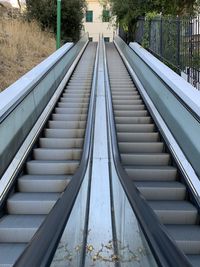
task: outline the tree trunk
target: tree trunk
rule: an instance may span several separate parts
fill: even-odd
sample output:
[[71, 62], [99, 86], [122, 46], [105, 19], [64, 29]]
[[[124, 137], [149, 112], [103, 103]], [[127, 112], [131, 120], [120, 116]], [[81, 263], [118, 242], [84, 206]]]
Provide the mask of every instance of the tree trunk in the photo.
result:
[[21, 13], [21, 4], [20, 0], [17, 0], [20, 11]]

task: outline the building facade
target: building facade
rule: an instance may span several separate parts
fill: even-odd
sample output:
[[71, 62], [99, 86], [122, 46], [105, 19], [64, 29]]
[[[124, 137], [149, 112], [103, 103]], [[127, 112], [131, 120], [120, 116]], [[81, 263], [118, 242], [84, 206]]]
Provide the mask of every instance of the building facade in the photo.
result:
[[93, 0], [87, 0], [87, 9], [84, 20], [83, 27], [84, 32], [88, 32], [89, 33], [89, 37], [91, 41], [98, 41], [99, 39], [99, 35], [103, 35], [106, 41], [113, 41], [113, 39], [116, 33], [116, 29], [115, 22], [113, 18], [111, 20], [111, 15], [109, 5], [107, 4], [103, 4], [100, 2], [105, 2], [107, 1]]

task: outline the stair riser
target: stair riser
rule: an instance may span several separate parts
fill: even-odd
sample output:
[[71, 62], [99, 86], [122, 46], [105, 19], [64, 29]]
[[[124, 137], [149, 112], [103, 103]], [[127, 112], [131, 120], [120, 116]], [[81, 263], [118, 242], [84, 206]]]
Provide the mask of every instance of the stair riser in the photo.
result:
[[39, 193], [43, 193], [41, 192], [48, 193], [60, 193], [64, 191], [67, 186], [69, 182], [68, 180], [53, 180], [55, 181], [49, 180], [31, 180], [29, 181], [25, 180], [21, 180], [19, 179], [18, 183], [18, 187], [20, 192], [28, 192], [35, 193], [33, 192]]
[[82, 148], [83, 144], [83, 139], [65, 139], [56, 139], [50, 138], [52, 139], [41, 138], [40, 141], [40, 147], [43, 148], [49, 148], [62, 149], [78, 148]]
[[77, 109], [73, 108], [56, 108], [55, 111], [56, 114], [67, 114], [67, 115], [71, 114], [75, 115], [73, 114], [87, 114], [87, 109], [83, 108], [75, 108]]
[[42, 149], [35, 149], [33, 155], [34, 159], [39, 160], [80, 160], [82, 152], [81, 150], [76, 151], [74, 150], [66, 150], [62, 149], [58, 150], [52, 150], [46, 149], [48, 150]]
[[117, 134], [118, 138], [118, 142], [154, 142], [159, 141], [159, 137], [157, 133], [153, 134], [155, 133], [149, 134], [140, 134], [142, 133], [134, 134], [136, 133], [130, 134], [119, 133]]
[[78, 163], [56, 163], [38, 163], [28, 162], [27, 165], [27, 172], [28, 174], [39, 175], [63, 175], [67, 174], [69, 175], [74, 174], [78, 167]]
[[146, 154], [146, 155], [135, 154], [135, 155], [122, 154], [121, 156], [122, 162], [125, 165], [130, 165], [135, 166], [133, 165], [142, 166], [159, 166], [168, 165], [169, 163], [170, 158], [169, 155], [161, 155], [161, 154], [157, 156], [149, 155]]
[[147, 200], [175, 200], [179, 201], [180, 200], [184, 200], [186, 196], [186, 190], [182, 189], [178, 190], [177, 189], [169, 188], [168, 189], [164, 188], [163, 189], [159, 187], [157, 188], [151, 188], [137, 187], [138, 189], [142, 194], [145, 198]]
[[117, 132], [131, 132], [140, 133], [153, 132], [155, 130], [155, 126], [150, 124], [148, 125], [149, 124], [141, 125], [142, 124], [134, 125], [129, 125], [129, 124], [127, 125], [119, 124], [115, 127], [117, 128]]
[[181, 225], [185, 225], [196, 224], [197, 220], [197, 214], [192, 212], [191, 213], [179, 211], [162, 211], [154, 210], [154, 211], [158, 217], [160, 221], [164, 224]]
[[49, 128], [54, 129], [80, 129], [85, 130], [86, 122], [82, 121], [73, 121], [69, 122], [61, 121], [49, 121]]
[[146, 169], [140, 170], [132, 168], [132, 169], [125, 168], [126, 171], [131, 179], [135, 181], [175, 181], [177, 176], [177, 171], [175, 170], [171, 171], [167, 170], [165, 171], [157, 169], [158, 170]]
[[115, 117], [115, 120], [117, 124], [148, 124], [152, 122], [151, 118], [149, 117], [131, 117], [133, 118], [129, 117]]
[[46, 129], [44, 133], [45, 137], [50, 138], [83, 138], [84, 136], [85, 131], [83, 130], [78, 130], [76, 129], [72, 130], [56, 129]]
[[154, 143], [119, 143], [119, 149], [120, 153], [159, 153], [163, 152], [164, 145], [161, 143], [156, 142]]

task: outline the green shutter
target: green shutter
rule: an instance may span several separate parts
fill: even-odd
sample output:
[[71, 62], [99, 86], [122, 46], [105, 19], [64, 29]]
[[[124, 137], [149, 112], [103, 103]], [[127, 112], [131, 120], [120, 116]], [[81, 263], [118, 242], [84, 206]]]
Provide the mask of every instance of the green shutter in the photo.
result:
[[110, 14], [109, 10], [105, 10], [105, 8], [102, 13], [102, 21], [105, 22], [109, 22], [110, 20]]
[[93, 11], [86, 11], [86, 22], [93, 22]]

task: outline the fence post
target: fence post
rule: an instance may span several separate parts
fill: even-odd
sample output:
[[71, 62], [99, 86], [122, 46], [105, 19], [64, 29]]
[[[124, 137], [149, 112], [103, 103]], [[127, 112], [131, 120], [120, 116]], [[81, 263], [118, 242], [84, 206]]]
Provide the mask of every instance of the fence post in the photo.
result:
[[162, 58], [163, 54], [163, 23], [162, 18], [161, 16], [160, 23], [160, 55]]
[[151, 50], [151, 18], [149, 21], [149, 47]]
[[177, 51], [178, 55], [177, 53], [177, 59], [178, 67], [180, 70], [180, 20], [178, 16], [177, 23]]

